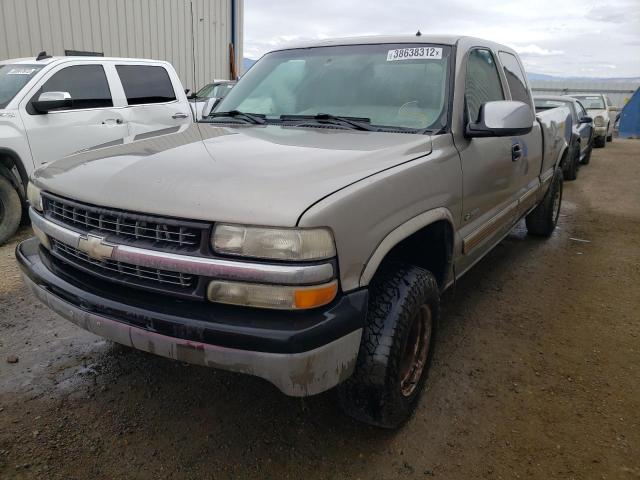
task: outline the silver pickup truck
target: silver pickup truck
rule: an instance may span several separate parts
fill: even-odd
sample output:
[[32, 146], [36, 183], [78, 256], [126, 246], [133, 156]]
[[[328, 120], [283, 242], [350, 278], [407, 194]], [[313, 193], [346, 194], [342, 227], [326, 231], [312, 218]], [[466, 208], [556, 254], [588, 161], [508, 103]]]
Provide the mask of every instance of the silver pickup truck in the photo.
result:
[[556, 226], [562, 197], [562, 173], [558, 167], [567, 147], [569, 110], [560, 107], [535, 116], [523, 67], [512, 49], [482, 39], [445, 36], [400, 36], [340, 39], [286, 48], [266, 54], [203, 121], [177, 133], [158, 132], [129, 143], [77, 153], [36, 171], [27, 192], [35, 237], [20, 244], [16, 253], [29, 289], [53, 310], [83, 328], [125, 345], [181, 361], [261, 376], [289, 396], [314, 395], [336, 386], [343, 410], [362, 421], [393, 429], [409, 419], [425, 384], [440, 315], [440, 295], [497, 244], [524, 217], [530, 234], [549, 237]]

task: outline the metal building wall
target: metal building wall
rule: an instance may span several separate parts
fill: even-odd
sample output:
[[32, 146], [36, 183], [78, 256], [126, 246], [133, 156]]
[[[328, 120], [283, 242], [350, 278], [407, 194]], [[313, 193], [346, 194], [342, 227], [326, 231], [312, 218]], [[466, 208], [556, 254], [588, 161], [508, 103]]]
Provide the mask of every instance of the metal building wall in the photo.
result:
[[603, 93], [608, 95], [613, 105], [621, 108], [632, 96], [634, 92], [640, 85], [640, 81], [609, 81], [605, 82], [569, 80], [564, 81], [554, 80], [535, 80], [531, 82], [532, 91], [534, 95], [553, 95]]
[[64, 55], [65, 50], [104, 52], [104, 56], [147, 58], [166, 60], [173, 64], [186, 88], [199, 88], [215, 78], [230, 78], [229, 45], [232, 41], [231, 2], [236, 1], [236, 64], [241, 66], [243, 37], [242, 25], [244, 6], [244, 0], [0, 0], [0, 59], [34, 56], [42, 49], [53, 55]]

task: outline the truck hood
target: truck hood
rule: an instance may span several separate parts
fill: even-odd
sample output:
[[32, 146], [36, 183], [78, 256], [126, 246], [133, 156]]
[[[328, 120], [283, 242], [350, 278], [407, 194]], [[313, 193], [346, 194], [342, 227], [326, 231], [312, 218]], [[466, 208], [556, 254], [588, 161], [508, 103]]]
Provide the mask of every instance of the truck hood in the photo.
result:
[[587, 109], [587, 114], [591, 117], [595, 119], [596, 116], [601, 116], [605, 118], [606, 119], [608, 119], [608, 111], [605, 109]]
[[427, 155], [431, 152], [431, 138], [425, 135], [358, 131], [337, 129], [254, 126], [227, 127], [204, 123], [192, 125], [178, 133], [157, 132], [140, 136], [129, 143], [86, 151], [66, 157], [34, 172], [34, 183], [44, 190], [87, 203], [139, 212], [197, 220], [236, 222], [263, 225], [294, 226], [303, 212], [315, 202], [348, 185], [393, 166]]

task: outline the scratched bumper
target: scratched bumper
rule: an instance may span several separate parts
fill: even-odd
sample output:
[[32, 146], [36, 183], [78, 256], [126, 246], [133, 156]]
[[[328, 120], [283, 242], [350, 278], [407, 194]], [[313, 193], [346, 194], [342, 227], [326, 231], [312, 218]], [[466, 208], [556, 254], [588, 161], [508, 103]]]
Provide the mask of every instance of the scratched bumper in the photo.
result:
[[[289, 353], [251, 350], [244, 348], [234, 348], [211, 342], [212, 332], [204, 333], [206, 329], [200, 321], [196, 329], [206, 341], [165, 334], [166, 330], [161, 333], [158, 328], [148, 329], [149, 324], [159, 326], [166, 323], [159, 312], [146, 311], [99, 296], [55, 274], [52, 266], [48, 265], [36, 239], [30, 239], [20, 244], [16, 250], [16, 256], [23, 273], [25, 283], [38, 299], [63, 317], [86, 330], [113, 341], [144, 351], [184, 362], [248, 374], [266, 379], [286, 394], [292, 396], [306, 396], [320, 393], [333, 387], [352, 375], [360, 344], [361, 328], [347, 328], [348, 333], [330, 337], [328, 341], [306, 351]], [[364, 315], [362, 301], [366, 302], [366, 291], [362, 294], [348, 299], [352, 306], [343, 312], [358, 316]], [[280, 332], [264, 330], [265, 345], [270, 345]], [[316, 313], [330, 320], [322, 322], [325, 331], [327, 322], [335, 322], [336, 304], [333, 313]], [[182, 332], [195, 330], [176, 323], [173, 331]], [[260, 324], [259, 318], [246, 318], [250, 325]], [[304, 336], [305, 331], [314, 330], [308, 325], [297, 336]], [[140, 325], [132, 324], [133, 319], [144, 320]], [[296, 323], [304, 325], [305, 319], [298, 317]], [[309, 339], [301, 344], [313, 345]], [[289, 335], [288, 340], [295, 339], [296, 335]], [[221, 339], [228, 340], [228, 336], [220, 335]], [[254, 330], [253, 336], [255, 344], [257, 334]], [[122, 317], [122, 312], [127, 312], [128, 317]], [[260, 313], [254, 311], [253, 315], [259, 317]]]

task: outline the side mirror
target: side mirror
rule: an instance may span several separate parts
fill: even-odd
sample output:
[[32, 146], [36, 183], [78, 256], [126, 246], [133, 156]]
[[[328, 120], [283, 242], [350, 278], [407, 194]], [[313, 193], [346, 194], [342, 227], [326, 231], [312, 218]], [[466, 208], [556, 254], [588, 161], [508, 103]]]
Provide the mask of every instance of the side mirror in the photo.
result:
[[204, 118], [209, 116], [217, 104], [221, 99], [219, 98], [211, 97], [213, 98], [208, 98], [204, 103], [201, 114], [201, 118]]
[[470, 138], [479, 137], [501, 137], [527, 134], [532, 130], [535, 117], [530, 106], [522, 102], [516, 101], [493, 101], [481, 104], [478, 122], [472, 123], [468, 123], [465, 129], [465, 135]]
[[71, 108], [72, 104], [72, 100], [71, 95], [67, 92], [55, 92], [45, 92], [40, 94], [37, 100], [32, 102], [33, 108], [40, 113], [47, 113], [53, 110], [67, 108]]
[[592, 117], [588, 116], [584, 116], [579, 119], [579, 123], [585, 123], [589, 124], [593, 123], [593, 121]]

